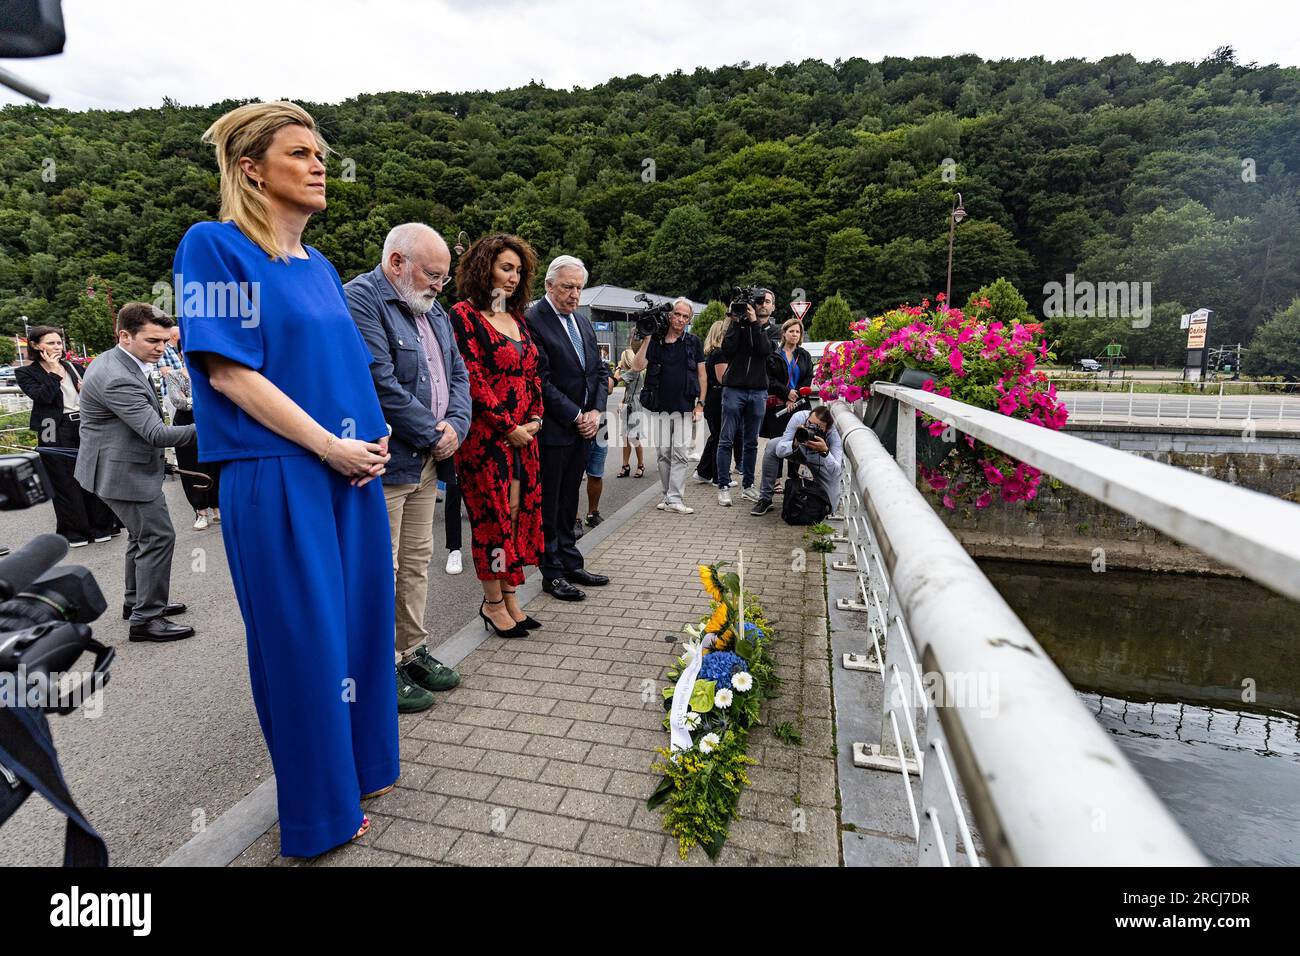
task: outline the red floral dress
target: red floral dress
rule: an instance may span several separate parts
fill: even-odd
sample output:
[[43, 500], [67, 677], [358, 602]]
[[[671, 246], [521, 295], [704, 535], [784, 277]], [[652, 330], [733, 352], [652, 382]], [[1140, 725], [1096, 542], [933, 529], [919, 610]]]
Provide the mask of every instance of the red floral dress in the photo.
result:
[[[511, 445], [504, 436], [543, 411], [537, 352], [522, 313], [513, 314], [523, 339], [521, 352], [509, 338], [498, 331], [467, 301], [460, 301], [451, 310], [453, 331], [468, 372], [473, 407], [470, 431], [456, 454], [457, 471], [472, 530], [472, 555], [478, 579], [499, 580], [516, 586], [523, 583], [525, 565], [536, 565], [544, 547], [541, 519], [542, 492], [537, 440], [519, 449]], [[516, 528], [512, 530], [509, 503], [509, 484], [515, 474], [520, 477], [520, 503]]]

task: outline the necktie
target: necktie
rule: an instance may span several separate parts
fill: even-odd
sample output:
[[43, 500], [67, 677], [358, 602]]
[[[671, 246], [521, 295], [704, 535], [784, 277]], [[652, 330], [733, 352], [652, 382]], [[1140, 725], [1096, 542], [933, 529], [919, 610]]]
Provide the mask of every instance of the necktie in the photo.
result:
[[577, 328], [573, 314], [569, 314], [564, 316], [567, 331], [570, 339], [574, 347], [580, 366], [585, 367], [585, 358], [581, 338]]

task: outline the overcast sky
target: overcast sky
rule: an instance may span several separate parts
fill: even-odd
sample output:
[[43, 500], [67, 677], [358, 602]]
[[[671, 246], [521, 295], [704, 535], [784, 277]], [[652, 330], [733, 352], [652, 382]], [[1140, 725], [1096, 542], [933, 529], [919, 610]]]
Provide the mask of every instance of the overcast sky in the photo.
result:
[[[974, 53], [990, 59], [1043, 55], [1050, 59], [1132, 53], [1140, 59], [1200, 60], [1222, 44], [1236, 48], [1240, 62], [1300, 64], [1300, 2], [1205, 0], [1073, 0], [915, 0], [907, 3], [864, 0], [639, 0], [461, 0], [290, 0], [63, 0], [67, 42], [63, 55], [0, 64], [53, 94], [49, 105], [77, 109], [157, 106], [165, 95], [185, 104], [208, 104], [229, 98], [296, 99], [332, 103], [367, 91], [501, 89], [537, 80], [551, 87], [593, 86], [617, 75], [662, 73], [750, 61], [777, 64], [812, 57], [822, 59]], [[27, 101], [3, 89], [0, 104]]]

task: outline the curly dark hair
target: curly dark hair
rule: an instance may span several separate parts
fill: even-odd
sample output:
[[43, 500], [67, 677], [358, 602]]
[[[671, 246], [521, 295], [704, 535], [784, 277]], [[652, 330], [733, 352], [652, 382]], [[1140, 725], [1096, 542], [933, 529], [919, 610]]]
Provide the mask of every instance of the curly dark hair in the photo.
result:
[[456, 289], [461, 299], [467, 300], [477, 309], [483, 310], [490, 306], [493, 292], [492, 270], [498, 256], [505, 250], [513, 251], [521, 260], [520, 281], [506, 303], [507, 312], [520, 312], [529, 300], [537, 262], [536, 253], [526, 241], [513, 234], [499, 233], [485, 237], [474, 242], [459, 261], [456, 271]]

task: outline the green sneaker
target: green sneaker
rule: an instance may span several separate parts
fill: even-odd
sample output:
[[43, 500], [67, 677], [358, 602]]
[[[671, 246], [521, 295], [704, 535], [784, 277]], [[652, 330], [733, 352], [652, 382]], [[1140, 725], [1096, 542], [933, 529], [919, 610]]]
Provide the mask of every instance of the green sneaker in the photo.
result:
[[426, 646], [421, 645], [416, 651], [413, 657], [402, 665], [411, 680], [424, 689], [430, 691], [448, 691], [458, 685], [460, 678], [459, 672], [440, 663], [430, 655]]
[[406, 713], [416, 713], [429, 709], [434, 703], [435, 698], [432, 693], [415, 683], [408, 675], [404, 666], [397, 666], [396, 671], [396, 684], [398, 708], [399, 714]]

